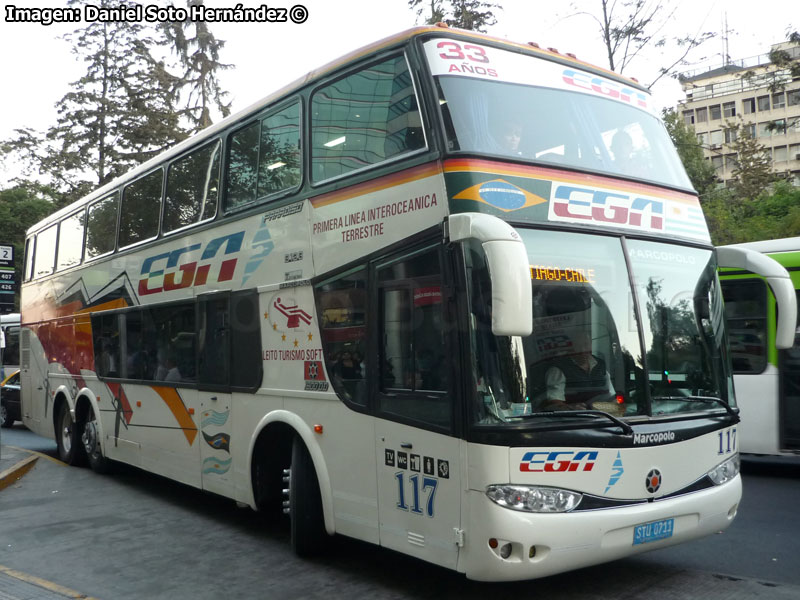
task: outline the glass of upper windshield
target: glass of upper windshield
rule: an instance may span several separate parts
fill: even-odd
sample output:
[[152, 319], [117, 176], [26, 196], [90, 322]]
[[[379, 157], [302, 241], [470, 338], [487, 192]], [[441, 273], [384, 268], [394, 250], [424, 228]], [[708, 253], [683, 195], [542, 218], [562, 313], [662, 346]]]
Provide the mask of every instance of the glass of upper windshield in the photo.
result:
[[529, 255], [533, 303], [533, 334], [524, 338], [493, 337], [485, 308], [490, 284], [480, 248], [470, 248], [467, 254], [475, 381], [477, 390], [475, 421], [482, 424], [511, 423], [553, 411], [601, 410], [617, 417], [645, 414], [647, 410], [642, 355], [622, 243], [619, 238], [566, 232], [519, 229]]
[[436, 82], [449, 150], [494, 155], [526, 161], [645, 180], [661, 184], [688, 189], [692, 187], [668, 134], [660, 119], [652, 112], [652, 101], [649, 95], [634, 86], [600, 75], [540, 58], [491, 47], [452, 40], [435, 39], [425, 42], [426, 55]]
[[653, 415], [720, 409], [720, 400], [734, 405], [730, 362], [726, 344], [724, 311], [715, 255], [711, 250], [685, 247], [638, 240], [627, 240], [627, 246], [638, 303], [640, 308]]

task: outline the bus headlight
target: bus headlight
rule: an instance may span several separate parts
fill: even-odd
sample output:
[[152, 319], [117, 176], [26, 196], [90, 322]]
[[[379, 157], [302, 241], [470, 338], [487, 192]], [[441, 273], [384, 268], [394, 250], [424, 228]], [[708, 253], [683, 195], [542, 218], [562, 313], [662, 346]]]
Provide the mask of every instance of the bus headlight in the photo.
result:
[[707, 473], [708, 477], [712, 480], [715, 485], [720, 485], [736, 477], [740, 471], [740, 458], [737, 452], [737, 454], [723, 462]]
[[487, 487], [486, 494], [490, 500], [501, 506], [514, 510], [541, 513], [554, 513], [567, 512], [575, 508], [582, 499], [582, 494], [562, 489], [536, 486], [510, 485], [491, 485]]

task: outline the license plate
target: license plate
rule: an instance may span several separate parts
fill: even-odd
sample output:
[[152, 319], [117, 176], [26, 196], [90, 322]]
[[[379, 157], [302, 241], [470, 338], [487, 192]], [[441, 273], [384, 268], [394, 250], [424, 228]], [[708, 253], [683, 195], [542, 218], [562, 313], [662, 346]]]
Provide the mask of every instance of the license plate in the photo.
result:
[[668, 519], [641, 524], [634, 527], [633, 541], [633, 545], [643, 544], [669, 538], [673, 535], [674, 525], [674, 518]]

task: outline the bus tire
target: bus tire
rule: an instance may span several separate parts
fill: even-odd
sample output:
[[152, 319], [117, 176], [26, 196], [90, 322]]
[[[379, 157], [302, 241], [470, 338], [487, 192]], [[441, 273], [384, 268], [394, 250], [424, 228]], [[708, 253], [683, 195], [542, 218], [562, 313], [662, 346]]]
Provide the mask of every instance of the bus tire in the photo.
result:
[[88, 464], [93, 471], [99, 474], [106, 474], [111, 472], [113, 465], [112, 461], [103, 455], [100, 440], [99, 427], [92, 408], [89, 407], [87, 417], [81, 428], [81, 443], [87, 459]]
[[321, 554], [325, 550], [329, 537], [325, 529], [321, 497], [318, 480], [311, 457], [306, 447], [298, 436], [293, 441], [289, 488], [291, 546], [295, 554], [301, 557], [309, 557]]
[[80, 464], [80, 458], [82, 457], [80, 436], [78, 434], [78, 428], [71, 415], [67, 402], [60, 402], [55, 423], [55, 434], [58, 452], [60, 460], [66, 464], [75, 466]]

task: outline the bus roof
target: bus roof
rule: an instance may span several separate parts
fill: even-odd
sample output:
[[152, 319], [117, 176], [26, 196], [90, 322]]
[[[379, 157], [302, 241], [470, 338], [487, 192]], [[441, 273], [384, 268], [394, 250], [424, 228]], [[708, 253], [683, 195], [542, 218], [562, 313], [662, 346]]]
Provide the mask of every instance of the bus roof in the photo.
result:
[[768, 240], [728, 245], [731, 247], [738, 247], [750, 249], [766, 254], [771, 253], [785, 252], [800, 251], [800, 236], [780, 239]]
[[600, 74], [649, 93], [648, 89], [637, 81], [578, 59], [574, 54], [563, 54], [552, 48], [543, 49], [533, 42], [521, 43], [480, 33], [453, 28], [441, 23], [436, 25], [411, 28], [365, 46], [332, 61], [312, 71], [232, 115], [182, 141], [69, 205], [50, 215], [27, 230], [26, 235], [30, 235], [72, 213], [81, 206], [117, 189], [127, 181], [132, 180], [191, 148], [200, 145], [220, 132], [266, 108], [275, 101], [299, 91], [310, 83], [322, 79], [333, 71], [349, 63], [358, 61], [368, 55], [400, 45], [417, 36], [435, 34], [464, 37], [502, 45], [550, 60], [578, 66], [583, 69]]

